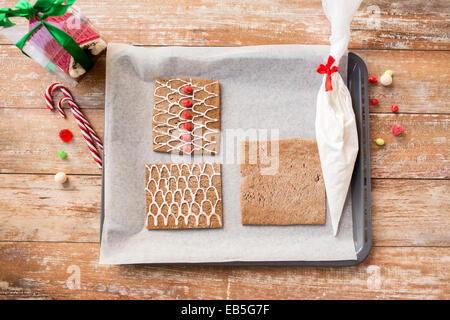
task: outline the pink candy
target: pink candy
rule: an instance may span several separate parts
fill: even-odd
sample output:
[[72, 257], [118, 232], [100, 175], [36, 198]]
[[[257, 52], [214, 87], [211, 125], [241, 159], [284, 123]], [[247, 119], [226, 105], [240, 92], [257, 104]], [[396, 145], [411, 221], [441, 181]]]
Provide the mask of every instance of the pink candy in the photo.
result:
[[398, 124], [394, 124], [392, 128], [392, 133], [396, 136], [397, 136], [403, 133], [404, 130], [403, 129], [402, 125]]
[[191, 138], [189, 134], [182, 134], [180, 138], [184, 141], [187, 142], [191, 140]]
[[192, 152], [191, 151], [191, 146], [189, 145], [183, 145], [182, 148], [183, 152], [188, 153]]

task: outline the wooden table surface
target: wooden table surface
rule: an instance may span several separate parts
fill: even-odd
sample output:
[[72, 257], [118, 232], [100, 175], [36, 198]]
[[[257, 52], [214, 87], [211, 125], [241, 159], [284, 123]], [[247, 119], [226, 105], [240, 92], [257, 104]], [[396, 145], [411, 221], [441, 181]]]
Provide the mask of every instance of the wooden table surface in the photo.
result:
[[[72, 116], [64, 121], [45, 108], [43, 94], [46, 86], [58, 79], [26, 57], [5, 38], [0, 39], [0, 298], [81, 299], [126, 299], [130, 298], [169, 299], [317, 299], [450, 298], [450, 166], [449, 162], [450, 38], [450, 4], [448, 0], [412, 1], [365, 0], [351, 24], [352, 36], [349, 48], [364, 59], [371, 75], [380, 76], [385, 69], [395, 70], [393, 86], [372, 85], [368, 94], [381, 102], [370, 109], [371, 140], [382, 136], [387, 144], [381, 148], [371, 143], [373, 236], [373, 249], [366, 261], [359, 266], [342, 268], [167, 266], [99, 266], [99, 227], [101, 174], [93, 162]], [[113, 1], [77, 0], [77, 4], [92, 21], [100, 33], [109, 41], [145, 46], [177, 45], [194, 46], [233, 46], [300, 43], [309, 44], [328, 44], [330, 29], [319, 0], [193, 0], [177, 1], [157, 0]], [[103, 58], [72, 93], [99, 134], [103, 135], [105, 58]], [[72, 143], [64, 144], [57, 137], [61, 128], [69, 128], [76, 134]], [[54, 183], [53, 176], [59, 170], [69, 174], [70, 183], [64, 187]], [[394, 122], [402, 124], [406, 132], [400, 137], [393, 137], [389, 130]], [[56, 154], [61, 149], [68, 151], [69, 159], [61, 161]], [[16, 1], [0, 0], [0, 7], [12, 7]], [[399, 114], [390, 113], [390, 105], [399, 104]]]

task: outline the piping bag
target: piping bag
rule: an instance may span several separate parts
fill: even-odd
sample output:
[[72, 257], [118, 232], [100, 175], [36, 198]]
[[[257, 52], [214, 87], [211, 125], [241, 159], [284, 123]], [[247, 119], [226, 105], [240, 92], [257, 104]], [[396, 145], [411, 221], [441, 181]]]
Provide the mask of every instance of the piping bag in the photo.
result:
[[347, 87], [340, 75], [337, 71], [339, 67], [333, 63], [338, 64], [342, 56], [346, 53], [350, 37], [350, 23], [362, 0], [322, 0], [322, 5], [326, 15], [331, 24], [330, 55], [326, 63], [319, 66], [317, 72], [324, 74], [322, 83], [317, 96], [315, 127], [316, 137], [328, 203], [334, 235], [337, 235], [340, 220], [350, 184], [358, 149], [358, 137], [354, 111], [353, 112], [351, 97]]

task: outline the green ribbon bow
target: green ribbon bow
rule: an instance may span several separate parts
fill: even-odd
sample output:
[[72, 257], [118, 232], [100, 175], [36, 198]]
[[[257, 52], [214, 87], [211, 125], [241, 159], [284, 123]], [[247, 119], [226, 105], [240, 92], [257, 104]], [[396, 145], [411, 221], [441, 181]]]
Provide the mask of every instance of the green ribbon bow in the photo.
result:
[[10, 21], [9, 17], [23, 17], [27, 19], [34, 17], [40, 20], [39, 24], [25, 35], [16, 45], [26, 56], [23, 48], [27, 40], [42, 26], [44, 26], [54, 38], [86, 71], [90, 69], [93, 64], [90, 58], [80, 47], [71, 36], [62, 30], [45, 21], [49, 16], [62, 16], [75, 1], [76, 0], [37, 0], [33, 6], [26, 0], [19, 0], [14, 7], [18, 9], [4, 8], [0, 9], [0, 27], [11, 27], [16, 24]]

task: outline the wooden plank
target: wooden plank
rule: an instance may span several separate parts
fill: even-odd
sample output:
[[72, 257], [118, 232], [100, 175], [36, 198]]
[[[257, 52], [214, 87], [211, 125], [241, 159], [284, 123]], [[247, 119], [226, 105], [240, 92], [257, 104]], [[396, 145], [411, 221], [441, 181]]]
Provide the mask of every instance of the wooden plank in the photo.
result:
[[[48, 241], [81, 242], [99, 242], [99, 225], [101, 176], [69, 176], [69, 183], [63, 186], [54, 183], [52, 175], [40, 175], [2, 174], [0, 180], [0, 241]], [[450, 180], [441, 181], [435, 180], [408, 180], [385, 179], [373, 181], [372, 195], [373, 235], [375, 246], [450, 246], [450, 236], [448, 232], [450, 225]]]
[[385, 87], [379, 83], [375, 84], [369, 84], [369, 98], [375, 98], [379, 100], [379, 106], [370, 106], [370, 112], [375, 113], [391, 113], [391, 104], [396, 104], [400, 107], [398, 113], [448, 113], [450, 109], [450, 67], [447, 65], [450, 60], [450, 52], [396, 51], [392, 51], [384, 50], [380, 51], [366, 50], [356, 50], [355, 52], [363, 58], [368, 68], [369, 74], [375, 76], [379, 79], [383, 72], [390, 69], [394, 71], [393, 82], [391, 86]]
[[98, 242], [99, 238], [101, 186], [101, 177], [95, 176], [68, 176], [68, 182], [62, 185], [55, 183], [53, 175], [24, 175], [9, 174], [0, 176], [0, 241], [10, 240], [21, 241], [63, 241], [86, 242]]
[[406, 180], [386, 179], [380, 180], [374, 179], [372, 183], [372, 212], [373, 242], [375, 246], [450, 246], [450, 180]]
[[375, 248], [367, 260], [361, 266], [346, 268], [260, 267], [175, 266], [108, 266], [98, 265], [99, 246], [94, 244], [3, 242], [0, 247], [0, 298], [25, 298], [34, 297], [60, 299], [167, 299], [172, 298], [215, 299], [219, 298], [238, 299], [324, 299], [379, 299], [383, 298], [442, 299], [450, 297], [450, 287], [449, 248], [393, 248], [385, 247]]
[[[46, 107], [44, 96], [45, 91], [48, 86], [55, 82], [66, 83], [63, 79], [59, 78], [46, 70], [29, 58], [25, 56], [14, 46], [0, 46], [0, 64], [2, 71], [0, 74], [0, 108], [33, 108], [40, 109]], [[82, 80], [76, 87], [70, 88], [75, 100], [83, 109], [88, 108], [104, 108], [105, 80], [105, 58], [103, 55], [93, 68]], [[55, 93], [55, 103], [62, 95], [59, 93]]]
[[449, 266], [450, 250], [446, 248], [400, 248], [378, 247], [373, 249], [367, 260], [361, 266], [346, 268], [293, 268], [289, 267], [277, 268], [233, 268], [229, 280], [229, 299], [243, 299], [250, 297], [254, 299], [275, 299], [279, 298], [288, 299], [448, 299], [450, 295], [450, 271]]
[[[426, 51], [413, 52], [409, 51], [363, 50], [354, 51], [365, 60], [370, 74], [379, 77], [387, 68], [395, 71], [393, 86], [385, 87], [379, 84], [370, 86], [369, 96], [376, 98], [380, 101], [378, 107], [371, 107], [371, 112], [376, 113], [391, 112], [389, 107], [393, 104], [399, 104], [399, 113], [448, 113], [450, 92], [450, 73], [447, 61], [450, 61], [450, 52]], [[44, 108], [43, 94], [47, 86], [53, 82], [60, 82], [61, 80], [54, 76], [26, 57], [14, 46], [0, 46], [0, 63], [3, 71], [0, 75], [0, 108]], [[104, 81], [105, 71], [105, 59], [103, 56], [98, 63], [78, 85], [71, 89], [76, 100], [82, 108], [103, 108], [105, 87]]]
[[419, 0], [393, 2], [389, 0], [377, 0], [375, 1], [363, 1], [353, 20], [351, 27], [351, 40], [349, 46], [351, 48], [369, 48], [374, 49], [378, 48], [389, 49], [412, 49], [449, 50], [450, 31], [448, 27], [449, 12], [448, 7], [448, 2], [445, 0], [433, 1], [425, 3]]
[[[143, 45], [167, 45], [228, 46], [301, 43], [308, 44], [328, 44], [330, 33], [329, 23], [324, 14], [319, 0], [244, 1], [236, 0], [219, 1], [211, 0], [189, 0], [180, 2], [160, 0], [137, 0], [131, 6], [128, 2], [108, 0], [100, 7], [96, 0], [78, 0], [77, 4], [86, 16], [90, 18], [97, 30], [109, 41], [120, 42]], [[350, 44], [350, 48], [380, 48], [448, 50], [450, 46], [448, 24], [448, 4], [446, 0], [438, 0], [425, 3], [420, 0], [402, 1], [393, 3], [387, 0], [377, 0], [362, 4], [351, 24], [352, 38]], [[0, 2], [0, 7], [13, 7], [15, 0], [4, 0]], [[3, 38], [1, 43], [11, 43]]]
[[[35, 109], [16, 109], [2, 108], [0, 112], [0, 116], [3, 120], [0, 132], [3, 141], [0, 151], [0, 167], [2, 173], [55, 173], [59, 171], [74, 174], [99, 174], [100, 172], [93, 161], [74, 119], [72, 115], [68, 113], [68, 119], [60, 119], [56, 112], [50, 112], [47, 108]], [[372, 114], [371, 119], [371, 135], [372, 177], [379, 178], [448, 178], [450, 173], [448, 154], [450, 137], [448, 127], [450, 115], [382, 114]], [[88, 109], [84, 111], [101, 138], [103, 135], [103, 110], [95, 109]], [[74, 134], [74, 140], [69, 143], [63, 143], [58, 136], [58, 132], [64, 128], [69, 128]], [[394, 137], [390, 132], [392, 125], [396, 122], [402, 124], [406, 130], [402, 136]], [[57, 152], [63, 148], [68, 154], [68, 158], [64, 160], [57, 158]], [[378, 147], [374, 141], [377, 137], [382, 137], [386, 142], [385, 147]]]
[[[0, 153], [1, 173], [54, 173], [61, 171], [68, 173], [91, 174], [97, 174], [101, 173], [94, 161], [72, 114], [67, 111], [67, 119], [62, 119], [57, 112], [52, 112], [44, 107], [40, 109], [0, 109], [2, 124], [0, 128], [0, 135], [2, 139], [2, 147]], [[103, 130], [104, 110], [88, 109], [83, 111], [100, 137], [103, 137]], [[73, 134], [72, 142], [66, 143], [62, 142], [59, 137], [59, 131], [66, 128], [70, 129]], [[63, 160], [57, 157], [58, 150], [65, 150], [69, 156]]]
[[99, 244], [89, 244], [50, 243], [4, 242], [0, 244], [0, 299], [15, 298], [72, 299], [120, 299], [135, 298], [158, 299], [219, 299], [226, 296], [227, 280], [227, 273], [226, 268], [190, 267], [175, 267], [159, 266], [153, 267], [141, 265], [131, 266], [107, 266], [98, 264], [99, 254]]
[[[449, 151], [450, 133], [448, 127], [450, 120], [450, 115], [427, 115], [405, 114], [400, 115], [390, 114], [373, 114], [370, 116], [371, 156], [371, 161], [372, 177], [379, 178], [450, 178], [450, 172]], [[404, 128], [404, 133], [400, 136], [395, 136], [390, 132], [394, 123], [401, 124]], [[375, 144], [375, 139], [381, 136], [385, 141], [385, 145], [380, 147]]]

